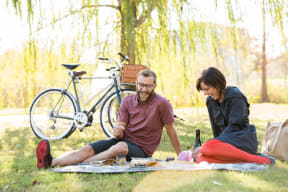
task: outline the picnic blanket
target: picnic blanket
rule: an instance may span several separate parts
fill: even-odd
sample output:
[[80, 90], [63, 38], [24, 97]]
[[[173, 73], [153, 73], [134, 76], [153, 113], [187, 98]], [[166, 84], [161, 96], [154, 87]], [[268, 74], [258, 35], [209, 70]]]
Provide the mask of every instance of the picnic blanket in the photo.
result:
[[128, 164], [123, 166], [112, 165], [110, 166], [99, 166], [91, 164], [82, 164], [70, 166], [51, 168], [50, 170], [54, 172], [67, 173], [75, 172], [82, 173], [121, 173], [142, 172], [162, 170], [183, 170], [187, 171], [204, 170], [229, 170], [246, 172], [249, 171], [259, 171], [265, 169], [269, 167], [269, 165], [263, 164], [262, 165], [253, 163], [249, 163], [227, 164], [222, 164], [202, 162], [198, 164], [191, 162], [180, 161], [176, 160], [177, 161], [165, 162], [159, 162], [154, 166], [133, 167]]

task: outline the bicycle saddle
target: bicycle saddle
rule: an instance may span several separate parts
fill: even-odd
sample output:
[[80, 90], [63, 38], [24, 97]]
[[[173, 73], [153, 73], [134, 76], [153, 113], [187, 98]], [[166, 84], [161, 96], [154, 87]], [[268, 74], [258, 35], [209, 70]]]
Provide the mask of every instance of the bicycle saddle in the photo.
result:
[[79, 65], [80, 67], [80, 63], [76, 63], [74, 64], [60, 64], [63, 66], [68, 69], [72, 70], [78, 67]]
[[81, 76], [87, 73], [86, 71], [73, 71], [74, 76], [77, 77]]

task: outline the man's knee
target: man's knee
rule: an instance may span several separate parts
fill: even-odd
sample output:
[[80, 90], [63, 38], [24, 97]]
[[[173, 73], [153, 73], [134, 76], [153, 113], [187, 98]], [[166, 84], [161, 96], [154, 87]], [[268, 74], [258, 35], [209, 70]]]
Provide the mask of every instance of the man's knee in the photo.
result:
[[118, 142], [118, 143], [114, 145], [110, 148], [113, 152], [113, 154], [118, 155], [127, 155], [128, 153], [128, 146], [126, 142]]
[[95, 155], [94, 148], [93, 150], [92, 146], [88, 145], [84, 147], [79, 150], [79, 152], [85, 155], [86, 156], [87, 155], [89, 157]]

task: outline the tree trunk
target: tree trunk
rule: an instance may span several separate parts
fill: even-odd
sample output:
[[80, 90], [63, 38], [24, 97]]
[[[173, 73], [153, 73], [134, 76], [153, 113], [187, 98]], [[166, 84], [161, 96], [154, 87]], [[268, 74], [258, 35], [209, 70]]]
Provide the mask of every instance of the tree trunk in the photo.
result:
[[135, 24], [136, 18], [136, 4], [135, 0], [123, 0], [125, 1], [120, 1], [120, 3], [123, 2], [121, 6], [120, 13], [121, 11], [121, 50], [123, 53], [128, 55], [129, 59], [129, 63], [135, 64], [136, 57], [135, 53], [136, 49], [136, 28]]
[[[288, 85], [287, 80], [288, 72], [287, 67], [288, 69], [287, 64], [286, 62], [284, 65], [284, 72], [285, 74], [284, 79], [285, 83], [284, 81], [284, 86], [287, 87]], [[288, 53], [286, 53], [285, 58], [287, 58], [286, 61], [288, 58]]]
[[267, 66], [266, 49], [266, 32], [265, 15], [265, 9], [264, 0], [263, 2], [263, 8], [262, 12], [263, 16], [263, 37], [262, 54], [262, 81], [261, 98], [261, 102], [268, 102], [269, 100], [267, 92]]
[[125, 26], [124, 17], [122, 10], [120, 8], [121, 22], [121, 34], [120, 39], [121, 37], [120, 42], [121, 40], [120, 46], [121, 52], [124, 53], [125, 49], [125, 29], [124, 24]]

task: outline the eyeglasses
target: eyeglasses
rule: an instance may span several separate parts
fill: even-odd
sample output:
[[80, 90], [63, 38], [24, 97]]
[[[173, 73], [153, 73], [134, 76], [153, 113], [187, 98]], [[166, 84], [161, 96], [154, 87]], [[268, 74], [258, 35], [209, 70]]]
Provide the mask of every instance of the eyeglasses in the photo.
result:
[[137, 84], [139, 88], [143, 88], [146, 87], [148, 89], [152, 89], [154, 86], [154, 84], [150, 84], [138, 83], [137, 81]]

